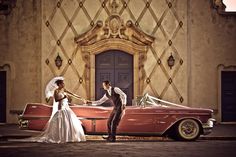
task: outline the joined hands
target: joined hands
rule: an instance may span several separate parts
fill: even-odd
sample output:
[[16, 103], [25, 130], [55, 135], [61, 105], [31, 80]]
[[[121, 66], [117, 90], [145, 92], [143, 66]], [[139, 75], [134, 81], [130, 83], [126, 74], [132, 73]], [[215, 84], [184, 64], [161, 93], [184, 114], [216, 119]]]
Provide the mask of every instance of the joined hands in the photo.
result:
[[84, 99], [83, 102], [88, 105], [91, 105], [92, 103], [92, 101]]
[[92, 101], [86, 99], [81, 97], [82, 96], [80, 96], [69, 91], [65, 89], [64, 88], [65, 92], [74, 97], [81, 100], [81, 102], [82, 100], [84, 104], [87, 105], [92, 105]]

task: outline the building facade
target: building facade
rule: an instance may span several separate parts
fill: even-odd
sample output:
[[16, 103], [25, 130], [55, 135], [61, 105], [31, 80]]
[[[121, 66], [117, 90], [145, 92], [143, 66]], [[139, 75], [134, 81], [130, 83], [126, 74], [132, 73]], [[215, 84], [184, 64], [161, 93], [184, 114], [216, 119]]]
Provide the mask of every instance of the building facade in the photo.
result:
[[[14, 0], [6, 1], [2, 0], [1, 4], [0, 19], [0, 60], [2, 106], [1, 110], [2, 122], [17, 123], [17, 113], [24, 109], [25, 104], [29, 102], [39, 102], [46, 103], [44, 91], [47, 82], [55, 76], [65, 76], [66, 87], [75, 93], [87, 99], [98, 99], [101, 95], [101, 81], [107, 79], [111, 81], [114, 86], [119, 86], [127, 93], [129, 105], [133, 103], [133, 99], [147, 92], [151, 95], [176, 103], [192, 107], [210, 108], [214, 110], [214, 115], [218, 122], [235, 122], [236, 118], [232, 116], [236, 111], [236, 46], [235, 42], [236, 36], [236, 14], [224, 12], [224, 5], [221, 1], [209, 0], [78, 0]], [[79, 100], [73, 99], [73, 103], [82, 104]]]

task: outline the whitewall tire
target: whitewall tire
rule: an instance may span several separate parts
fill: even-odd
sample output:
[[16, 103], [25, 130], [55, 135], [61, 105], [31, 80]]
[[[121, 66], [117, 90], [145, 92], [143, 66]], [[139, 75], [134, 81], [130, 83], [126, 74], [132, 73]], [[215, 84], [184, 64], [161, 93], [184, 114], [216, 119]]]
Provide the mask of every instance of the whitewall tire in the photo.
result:
[[176, 129], [178, 138], [179, 140], [192, 141], [197, 139], [200, 135], [200, 127], [197, 121], [193, 119], [185, 119], [181, 121], [178, 124]]

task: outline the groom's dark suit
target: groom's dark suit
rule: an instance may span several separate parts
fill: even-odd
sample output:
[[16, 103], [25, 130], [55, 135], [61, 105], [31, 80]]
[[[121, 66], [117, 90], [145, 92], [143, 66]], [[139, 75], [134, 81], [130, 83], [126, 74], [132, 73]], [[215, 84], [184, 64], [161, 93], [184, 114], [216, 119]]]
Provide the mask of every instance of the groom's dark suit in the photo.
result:
[[111, 113], [107, 122], [108, 132], [108, 140], [113, 141], [115, 141], [116, 137], [116, 133], [117, 127], [118, 126], [121, 119], [122, 113], [125, 107], [124, 105], [123, 107], [121, 100], [120, 95], [115, 92], [113, 86], [111, 89], [111, 95], [110, 95], [107, 90], [106, 93], [106, 97], [111, 100], [111, 101], [114, 106], [114, 107]]
[[110, 86], [108, 90], [107, 89], [104, 95], [100, 100], [96, 101], [92, 101], [92, 104], [97, 105], [99, 105], [103, 103], [109, 99], [113, 105], [114, 107], [109, 117], [107, 122], [108, 132], [108, 136], [107, 140], [110, 141], [115, 141], [116, 139], [116, 134], [117, 126], [118, 126], [122, 116], [123, 111], [125, 108], [126, 103], [127, 101], [127, 97], [125, 93], [117, 87], [114, 87], [114, 88]]

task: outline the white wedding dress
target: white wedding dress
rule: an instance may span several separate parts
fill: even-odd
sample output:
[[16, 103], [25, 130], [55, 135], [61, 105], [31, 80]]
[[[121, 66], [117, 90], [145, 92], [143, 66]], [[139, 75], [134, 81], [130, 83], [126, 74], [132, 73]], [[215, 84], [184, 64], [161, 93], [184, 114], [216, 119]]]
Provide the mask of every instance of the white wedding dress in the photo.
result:
[[[68, 103], [68, 99], [66, 98], [65, 98], [60, 101], [61, 107], [60, 111], [59, 109], [58, 111], [58, 104], [60, 103], [54, 101], [53, 106], [53, 110], [50, 118], [44, 129], [44, 130], [40, 135], [24, 139], [13, 139], [12, 141], [34, 142], [58, 143], [75, 142], [86, 141], [85, 135], [82, 126], [81, 122], [75, 114], [70, 108]], [[54, 92], [57, 88], [58, 87], [55, 83], [56, 80], [64, 80], [64, 78], [62, 77], [54, 77], [47, 85], [45, 91], [45, 93], [47, 98], [52, 97], [54, 100]], [[62, 98], [67, 94], [63, 91], [61, 91], [57, 93], [59, 98]]]
[[[61, 100], [61, 109], [56, 111], [57, 112], [53, 113], [50, 119], [46, 125], [43, 132], [38, 136], [29, 138], [30, 139], [25, 141], [39, 142], [56, 143], [76, 142], [85, 141], [86, 141], [85, 135], [80, 121], [75, 114], [70, 108], [68, 104], [68, 100], [69, 99], [65, 98]], [[60, 92], [61, 96], [59, 97], [64, 97], [64, 93]]]
[[51, 118], [50, 120], [47, 124], [45, 130], [41, 135], [41, 136], [38, 140], [38, 142], [45, 142], [56, 143], [75, 142], [86, 141], [83, 129], [80, 121], [75, 114], [69, 107], [67, 98], [66, 98], [62, 100], [62, 104], [61, 109], [56, 112]]

